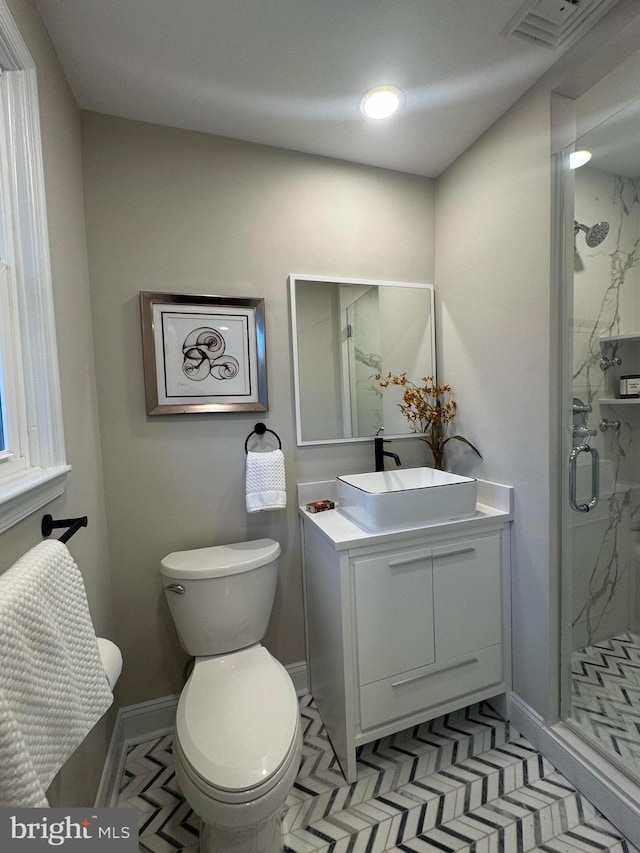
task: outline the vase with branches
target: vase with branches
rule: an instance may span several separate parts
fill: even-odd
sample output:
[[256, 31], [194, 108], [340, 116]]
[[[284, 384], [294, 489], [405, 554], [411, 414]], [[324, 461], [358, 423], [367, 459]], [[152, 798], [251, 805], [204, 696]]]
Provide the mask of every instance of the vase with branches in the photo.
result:
[[433, 456], [434, 468], [444, 471], [446, 463], [446, 448], [448, 443], [453, 440], [461, 442], [468, 446], [482, 459], [479, 450], [466, 438], [457, 434], [452, 435], [448, 434], [452, 422], [456, 417], [457, 405], [452, 396], [452, 391], [450, 385], [437, 385], [433, 376], [422, 377], [420, 386], [407, 378], [407, 373], [403, 372], [398, 377], [389, 372], [385, 377], [377, 373], [376, 380], [383, 389], [391, 385], [402, 387], [402, 403], [397, 403], [408, 424], [410, 430], [428, 445]]

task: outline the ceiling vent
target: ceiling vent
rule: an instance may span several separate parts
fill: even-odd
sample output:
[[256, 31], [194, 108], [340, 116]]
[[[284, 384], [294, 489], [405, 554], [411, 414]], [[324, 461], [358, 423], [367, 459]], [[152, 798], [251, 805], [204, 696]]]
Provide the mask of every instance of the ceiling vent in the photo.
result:
[[554, 49], [567, 47], [581, 37], [607, 12], [616, 4], [619, 0], [527, 0], [502, 32], [504, 36], [515, 35]]

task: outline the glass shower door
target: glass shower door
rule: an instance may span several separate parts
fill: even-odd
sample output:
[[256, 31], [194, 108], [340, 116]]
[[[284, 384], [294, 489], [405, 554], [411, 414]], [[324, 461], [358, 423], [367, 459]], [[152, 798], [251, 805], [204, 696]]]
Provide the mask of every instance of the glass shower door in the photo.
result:
[[633, 375], [640, 375], [640, 157], [636, 157], [638, 127], [632, 112], [622, 111], [571, 147], [590, 150], [594, 156], [588, 164], [565, 174], [565, 302], [569, 321], [565, 325], [565, 415], [564, 446], [562, 594], [562, 716], [568, 723], [628, 773], [640, 776], [640, 658], [638, 558], [640, 515], [640, 398]]

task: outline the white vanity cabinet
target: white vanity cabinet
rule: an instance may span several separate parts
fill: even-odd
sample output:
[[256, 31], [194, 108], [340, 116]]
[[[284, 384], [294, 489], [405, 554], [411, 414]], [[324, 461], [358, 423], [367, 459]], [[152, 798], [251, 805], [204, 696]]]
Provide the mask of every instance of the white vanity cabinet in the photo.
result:
[[334, 511], [333, 518], [316, 517], [301, 510], [304, 551], [305, 608], [310, 689], [348, 782], [356, 781], [355, 747], [465, 706], [507, 692], [509, 668], [509, 513], [477, 514], [474, 518], [406, 531], [368, 535]]
[[464, 693], [502, 682], [500, 536], [494, 535], [432, 548], [399, 551], [381, 557], [354, 559], [351, 568], [354, 579], [355, 627], [361, 727], [367, 729], [451, 700]]

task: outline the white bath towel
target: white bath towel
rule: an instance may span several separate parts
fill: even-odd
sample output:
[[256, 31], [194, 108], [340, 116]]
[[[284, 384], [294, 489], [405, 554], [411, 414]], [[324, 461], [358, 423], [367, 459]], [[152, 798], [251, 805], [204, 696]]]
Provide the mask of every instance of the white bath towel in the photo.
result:
[[286, 482], [283, 450], [278, 450], [266, 452], [248, 452], [246, 460], [246, 507], [248, 513], [266, 510], [286, 508]]
[[46, 790], [58, 770], [112, 703], [113, 697], [103, 669], [81, 574], [65, 545], [56, 540], [40, 542], [0, 577], [0, 807], [47, 807]]

